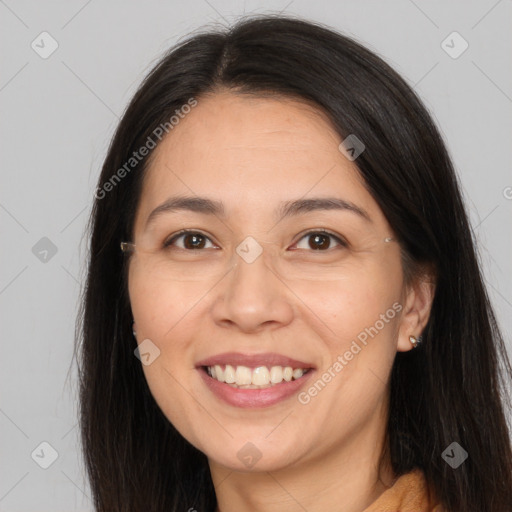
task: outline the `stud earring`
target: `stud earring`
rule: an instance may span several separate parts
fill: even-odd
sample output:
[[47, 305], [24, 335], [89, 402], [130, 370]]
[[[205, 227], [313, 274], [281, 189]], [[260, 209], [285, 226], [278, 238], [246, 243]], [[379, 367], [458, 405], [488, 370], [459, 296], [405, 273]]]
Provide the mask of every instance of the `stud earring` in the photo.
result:
[[411, 335], [410, 337], [409, 335], [409, 339], [414, 348], [417, 348], [422, 342], [422, 336], [418, 336], [418, 338], [414, 337], [416, 336]]
[[134, 320], [132, 323], [132, 328], [133, 336], [136, 337], [136, 332], [133, 326], [134, 326], [135, 322]]

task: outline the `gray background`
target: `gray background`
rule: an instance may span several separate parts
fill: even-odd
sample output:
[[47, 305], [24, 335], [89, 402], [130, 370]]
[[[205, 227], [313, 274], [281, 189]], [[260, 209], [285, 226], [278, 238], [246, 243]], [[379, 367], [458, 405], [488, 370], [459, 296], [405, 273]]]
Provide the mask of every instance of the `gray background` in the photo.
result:
[[[0, 90], [2, 153], [0, 207], [2, 262], [0, 269], [0, 305], [2, 313], [2, 336], [0, 425], [1, 429], [0, 511], [92, 511], [90, 493], [80, 457], [76, 413], [76, 372], [72, 364], [74, 324], [80, 286], [83, 281], [86, 243], [82, 239], [99, 170], [118, 119], [141, 79], [166, 49], [204, 24], [230, 23], [242, 14], [284, 11], [327, 24], [356, 38], [389, 62], [415, 88], [435, 118], [445, 138], [462, 183], [489, 290], [511, 352], [512, 302], [512, 239], [511, 235], [512, 187], [510, 139], [512, 121], [511, 0], [450, 1], [400, 0], [391, 2], [362, 0], [338, 1], [275, 0], [257, 1], [196, 0], [178, 1], [0, 1], [0, 35], [2, 43]], [[45, 60], [30, 47], [34, 40], [39, 52], [51, 49], [50, 40], [39, 37], [47, 30], [60, 46]], [[470, 46], [455, 59], [463, 41], [451, 38], [442, 47], [442, 42], [456, 30]], [[39, 466], [51, 461], [51, 450], [39, 443], [47, 441], [59, 454], [48, 470]]]

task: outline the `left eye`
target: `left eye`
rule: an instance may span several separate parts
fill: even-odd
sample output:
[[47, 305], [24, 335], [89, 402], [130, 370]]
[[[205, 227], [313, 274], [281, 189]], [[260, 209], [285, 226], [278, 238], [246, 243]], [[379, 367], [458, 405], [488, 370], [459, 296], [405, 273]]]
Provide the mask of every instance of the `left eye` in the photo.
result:
[[[301, 249], [311, 249], [317, 251], [324, 251], [331, 248], [331, 239], [336, 241], [341, 247], [347, 247], [347, 243], [339, 237], [331, 233], [322, 230], [311, 231], [303, 235], [299, 241], [294, 245]], [[195, 250], [209, 248], [205, 245], [209, 242], [214, 249], [215, 247], [209, 237], [199, 232], [191, 231], [182, 231], [174, 236], [164, 243], [165, 248], [173, 246], [186, 250]], [[308, 247], [299, 247], [300, 240], [309, 239]], [[178, 239], [183, 239], [183, 245], [175, 244]]]
[[[346, 247], [347, 243], [343, 240], [337, 236], [333, 234], [326, 231], [321, 230], [319, 231], [312, 231], [304, 235], [300, 240], [307, 239], [309, 238], [308, 247], [305, 247], [316, 251], [320, 250], [323, 251], [330, 248], [331, 243], [329, 239], [334, 239], [340, 246]], [[298, 248], [303, 249], [304, 247], [300, 247]]]

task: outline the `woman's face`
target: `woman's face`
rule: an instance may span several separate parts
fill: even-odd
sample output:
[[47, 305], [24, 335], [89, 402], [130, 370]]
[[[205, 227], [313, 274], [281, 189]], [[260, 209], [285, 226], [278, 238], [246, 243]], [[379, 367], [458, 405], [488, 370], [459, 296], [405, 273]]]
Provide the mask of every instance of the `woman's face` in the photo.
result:
[[[292, 100], [254, 98], [224, 92], [202, 98], [157, 147], [146, 176], [134, 228], [135, 251], [129, 263], [129, 293], [145, 375], [154, 398], [167, 418], [187, 440], [207, 455], [211, 463], [239, 470], [274, 470], [324, 457], [342, 448], [358, 452], [362, 445], [374, 448], [384, 432], [390, 371], [396, 351], [411, 349], [408, 336], [422, 332], [415, 323], [418, 315], [410, 312], [411, 296], [404, 287], [399, 247], [385, 217], [358, 174], [355, 163], [338, 149], [342, 141], [325, 118], [311, 107]], [[201, 364], [217, 355], [220, 368], [230, 365], [239, 382], [267, 382], [269, 377], [281, 382], [262, 389], [240, 389], [210, 377]], [[197, 199], [186, 208], [159, 207], [177, 196]], [[215, 211], [196, 200], [201, 196], [223, 207]], [[285, 367], [311, 369], [301, 377], [296, 371], [293, 381]], [[283, 208], [296, 201], [308, 201], [284, 214]], [[309, 200], [327, 198], [337, 200], [326, 205]], [[185, 228], [194, 232], [173, 239], [173, 235]], [[228, 381], [234, 378], [228, 367]]]

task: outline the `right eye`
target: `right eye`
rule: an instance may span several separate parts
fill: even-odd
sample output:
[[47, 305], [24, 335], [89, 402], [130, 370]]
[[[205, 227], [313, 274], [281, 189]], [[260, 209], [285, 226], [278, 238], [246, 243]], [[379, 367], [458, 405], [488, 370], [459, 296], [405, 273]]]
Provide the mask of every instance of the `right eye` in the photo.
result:
[[[163, 246], [167, 249], [171, 248], [173, 246], [183, 250], [197, 250], [204, 249], [205, 244], [207, 240], [211, 242], [211, 240], [205, 235], [197, 231], [189, 230], [182, 230], [164, 242]], [[176, 244], [176, 241], [182, 239], [183, 239], [183, 245], [181, 246]], [[214, 248], [217, 246], [213, 246]]]

